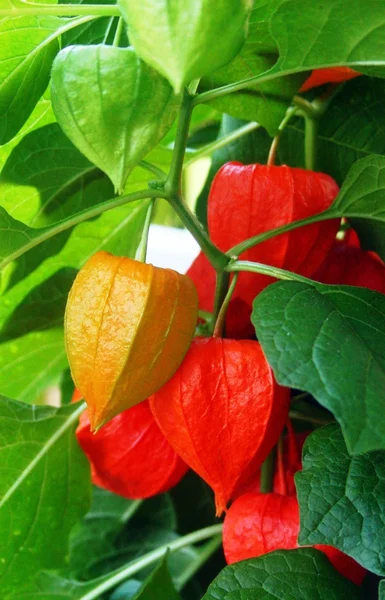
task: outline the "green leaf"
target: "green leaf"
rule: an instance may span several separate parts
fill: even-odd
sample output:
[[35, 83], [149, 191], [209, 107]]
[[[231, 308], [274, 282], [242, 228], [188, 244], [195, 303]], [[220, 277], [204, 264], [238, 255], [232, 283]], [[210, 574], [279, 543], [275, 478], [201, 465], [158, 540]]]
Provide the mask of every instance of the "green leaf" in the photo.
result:
[[385, 575], [385, 452], [375, 452], [352, 457], [348, 452], [340, 428], [333, 424], [317, 430], [307, 438], [303, 451], [303, 471], [296, 474], [296, 484], [300, 506], [301, 524], [299, 544], [321, 544], [332, 545], [352, 557], [369, 570], [380, 575]]
[[59, 327], [63, 325], [64, 314], [68, 293], [77, 274], [76, 269], [66, 267], [61, 269], [42, 283], [39, 287], [33, 289], [15, 309], [4, 323], [0, 333], [0, 344], [4, 342], [24, 335], [33, 331], [39, 331], [55, 327]]
[[[257, 1], [251, 14], [249, 31], [246, 42], [239, 53], [229, 64], [205, 78], [201, 81], [199, 90], [203, 92], [240, 81], [264, 73], [274, 66], [278, 58], [278, 48], [269, 31], [268, 23], [277, 8], [279, 1], [275, 0], [268, 3]], [[228, 113], [237, 118], [256, 121], [266, 128], [271, 136], [275, 135], [290, 103], [306, 77], [306, 74], [301, 73], [296, 75], [290, 75], [274, 80], [263, 85], [251, 85], [244, 89], [213, 100], [210, 104], [218, 110]]]
[[[316, 169], [329, 174], [341, 185], [349, 170], [356, 161], [371, 155], [381, 156], [385, 154], [385, 107], [381, 99], [385, 93], [385, 81], [377, 78], [371, 78], [362, 76], [352, 80], [342, 85], [320, 121], [318, 127]], [[283, 132], [278, 149], [278, 154], [280, 163], [304, 168], [304, 118], [296, 118], [291, 120]]]
[[52, 329], [47, 331], [34, 333], [0, 344], [0, 393], [19, 400], [30, 403], [36, 403], [41, 393], [50, 385], [56, 382], [62, 372], [68, 364], [64, 344], [63, 330]]
[[167, 563], [167, 554], [158, 566], [151, 574], [144, 583], [142, 587], [133, 598], [133, 600], [181, 600], [180, 596], [176, 591], [169, 573]]
[[120, 7], [128, 25], [128, 34], [131, 42], [142, 59], [161, 73], [170, 81], [177, 93], [181, 92], [184, 85], [211, 72], [228, 63], [240, 50], [245, 40], [247, 29], [247, 21], [252, 4], [252, 0], [218, 0], [214, 6], [210, 0], [186, 0], [182, 3], [178, 0], [160, 0], [150, 3], [144, 3], [139, 0], [119, 0]]
[[[321, 3], [316, 3], [311, 0], [301, 0], [300, 11], [297, 0], [280, 0], [278, 8], [273, 13], [269, 23], [271, 33], [279, 48], [280, 59], [272, 71], [277, 73], [294, 72], [323, 67], [345, 65], [356, 66], [359, 70], [373, 64], [378, 68], [376, 74], [385, 75], [384, 68], [385, 62], [384, 57], [385, 43], [383, 35], [385, 25], [384, 0], [362, 4], [361, 0], [325, 0]], [[349, 15], [348, 22], [345, 15]]]
[[[86, 196], [85, 189], [91, 180], [100, 177], [100, 171], [86, 159], [64, 134], [57, 123], [52, 123], [29, 132], [12, 151], [5, 164], [0, 176], [1, 204], [11, 216], [35, 227], [43, 226], [95, 204], [95, 200]], [[79, 206], [79, 197], [75, 196], [80, 190], [82, 202]], [[108, 189], [111, 198], [113, 190]], [[74, 195], [77, 201], [74, 206]], [[65, 203], [64, 211], [61, 206]]]
[[313, 285], [291, 281], [276, 283], [268, 287], [255, 298], [252, 319], [257, 335], [278, 382], [283, 385], [311, 393], [320, 403], [331, 411], [341, 426], [350, 452], [356, 454], [385, 448], [385, 422], [378, 417], [385, 411], [385, 296], [367, 289], [348, 286]]
[[0, 525], [2, 544], [2, 560], [0, 566], [0, 582], [3, 600], [13, 600], [15, 591], [21, 591], [24, 586], [30, 586], [37, 573], [43, 569], [57, 569], [64, 566], [68, 552], [68, 539], [71, 529], [88, 509], [90, 491], [89, 467], [76, 442], [74, 430], [83, 406], [75, 405], [59, 409], [48, 407], [33, 407], [3, 398], [0, 403], [0, 441], [1, 466], [0, 489]]
[[71, 574], [83, 580], [88, 578], [89, 573], [98, 571], [98, 566], [115, 551], [115, 540], [120, 532], [137, 511], [142, 501], [134, 501], [118, 496], [98, 487], [93, 487], [93, 496], [90, 510], [79, 525], [72, 532], [70, 548], [70, 568]]
[[[202, 191], [198, 198], [196, 208], [196, 213], [201, 222], [207, 227], [207, 205], [208, 197], [212, 182], [217, 172], [226, 162], [233, 161], [237, 161], [247, 165], [255, 162], [264, 163], [266, 161], [271, 143], [271, 140], [264, 129], [259, 128], [217, 150], [213, 154], [211, 167], [206, 182]], [[246, 122], [234, 118], [225, 114], [222, 119], [218, 140], [242, 127]]]
[[347, 217], [359, 234], [360, 240], [364, 248], [377, 251], [384, 260], [385, 258], [385, 204], [384, 200], [385, 180], [385, 157], [370, 156], [355, 163], [349, 172], [339, 194], [330, 209], [330, 214], [334, 212], [339, 215]]
[[48, 89], [40, 100], [39, 100], [30, 116], [18, 134], [12, 138], [12, 140], [0, 147], [0, 172], [13, 149], [27, 133], [29, 133], [35, 129], [55, 121], [55, 117], [51, 105], [49, 91]]
[[178, 103], [168, 83], [152, 69], [140, 60], [132, 48], [120, 48], [101, 45], [97, 46], [75, 46], [62, 50], [54, 61], [51, 89], [53, 107], [58, 121], [63, 130], [75, 145], [90, 161], [107, 173], [118, 191], [123, 190], [130, 172], [149, 151], [156, 146], [168, 130], [176, 116]]
[[57, 33], [63, 25], [63, 21], [59, 17], [20, 17], [0, 19], [0, 145], [9, 141], [25, 123], [48, 84], [53, 60], [59, 49]]
[[312, 548], [303, 548], [296, 550], [283, 550], [270, 553], [255, 559], [246, 560], [226, 567], [216, 578], [210, 586], [202, 600], [300, 600], [359, 600], [359, 588], [343, 577], [333, 568], [324, 554]]
[[379, 589], [379, 600], [385, 600], [385, 580], [383, 580], [380, 582]]

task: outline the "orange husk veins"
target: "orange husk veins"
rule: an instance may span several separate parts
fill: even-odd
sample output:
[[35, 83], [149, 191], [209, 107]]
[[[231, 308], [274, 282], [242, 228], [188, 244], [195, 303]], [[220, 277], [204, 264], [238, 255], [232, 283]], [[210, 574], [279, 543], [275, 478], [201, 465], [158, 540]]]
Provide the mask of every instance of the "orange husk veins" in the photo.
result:
[[348, 67], [332, 67], [314, 70], [306, 81], [305, 81], [300, 89], [300, 92], [304, 92], [316, 87], [329, 83], [340, 83], [360, 76], [361, 74]]
[[197, 317], [197, 295], [194, 285], [190, 279], [171, 270], [158, 268], [126, 258], [117, 257], [105, 252], [97, 252], [83, 267], [75, 280], [68, 299], [65, 318], [66, 348], [74, 381], [88, 405], [91, 429], [95, 430], [122, 411], [144, 400], [165, 383], [173, 374], [181, 362], [194, 334]]
[[[237, 499], [230, 508], [225, 518], [223, 532], [223, 543], [226, 560], [228, 564], [251, 558], [257, 557], [279, 549], [294, 549], [299, 547], [297, 540], [300, 527], [299, 510], [297, 498], [293, 496], [285, 496], [274, 493], [263, 494], [253, 493], [248, 493]], [[343, 575], [347, 577], [357, 584], [362, 583], [366, 570], [353, 559], [334, 547], [322, 545], [313, 545], [318, 549], [325, 553], [335, 568]]]
[[217, 516], [224, 511], [238, 483], [244, 478], [248, 478], [261, 464], [277, 441], [286, 421], [289, 405], [289, 390], [278, 387], [258, 342], [244, 340], [240, 341], [216, 338], [199, 338], [194, 340], [180, 368], [164, 387], [150, 398], [150, 406], [159, 426], [173, 448], [191, 468], [195, 470], [214, 490]]
[[124, 497], [132, 499], [144, 499], [167, 491], [177, 484], [189, 468], [170, 446], [157, 425], [149, 407], [148, 400], [145, 401], [117, 415], [95, 434], [91, 433], [90, 424], [87, 411], [81, 415], [79, 425], [76, 431], [77, 440], [90, 461], [92, 472], [92, 482], [96, 485]]

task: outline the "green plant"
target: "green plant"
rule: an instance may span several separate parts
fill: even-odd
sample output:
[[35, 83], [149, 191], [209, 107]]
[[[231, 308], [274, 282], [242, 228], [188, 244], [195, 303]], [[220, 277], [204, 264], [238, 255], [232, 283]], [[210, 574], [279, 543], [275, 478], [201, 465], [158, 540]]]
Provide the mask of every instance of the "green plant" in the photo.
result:
[[[384, 576], [385, 532], [385, 341], [385, 297], [381, 292], [385, 255], [385, 114], [383, 103], [385, 68], [383, 37], [385, 0], [257, 0], [252, 4], [233, 0], [92, 2], [0, 0], [0, 264], [1, 268], [0, 339], [0, 549], [1, 600], [109, 599], [252, 600], [274, 598], [332, 599], [385, 598]], [[74, 390], [64, 343], [64, 313], [69, 291], [80, 269], [101, 250], [126, 260], [144, 261], [154, 204], [176, 216], [197, 240], [202, 252], [190, 275], [197, 280], [201, 311], [197, 331], [214, 344], [240, 324], [230, 318], [237, 300], [245, 301], [246, 335], [259, 338], [238, 343], [262, 348], [272, 388], [271, 368], [279, 385], [291, 389], [290, 417], [297, 432], [312, 429], [303, 449], [303, 471], [294, 475], [300, 512], [299, 549], [280, 550], [226, 566], [221, 553], [222, 523], [215, 520], [214, 498], [208, 486], [191, 472], [170, 492], [145, 500], [131, 500], [90, 485], [90, 466], [77, 444], [75, 431], [86, 404], [69, 402]], [[301, 191], [299, 204], [310, 210], [288, 210], [292, 198], [279, 176], [269, 182], [263, 194], [251, 193], [245, 203], [245, 177], [250, 171], [267, 174], [295, 171], [305, 182], [320, 177], [303, 170], [321, 172], [335, 192], [315, 205], [310, 183]], [[273, 492], [275, 467], [282, 458], [284, 416], [280, 415], [268, 445], [269, 457], [244, 475], [260, 477], [262, 492]], [[360, 589], [338, 573], [321, 551], [305, 546], [334, 546], [370, 572]], [[177, 297], [167, 283], [146, 324], [146, 349], [165, 360], [162, 349], [150, 345], [160, 317], [166, 338], [171, 329], [167, 301]], [[212, 166], [193, 211], [184, 200], [190, 165], [209, 155]], [[361, 77], [300, 92], [311, 71], [338, 67], [354, 69]], [[209, 423], [221, 428], [229, 462], [242, 450], [240, 441], [232, 446], [231, 418]], [[264, 165], [238, 168], [237, 181], [231, 174], [216, 197], [221, 176], [233, 168], [225, 163]], [[169, 370], [161, 369], [165, 381], [173, 374], [188, 347], [188, 338]], [[298, 242], [313, 269], [302, 270], [295, 251]], [[102, 359], [86, 377], [87, 384], [106, 367]], [[159, 376], [155, 386], [141, 387], [141, 400], [164, 382]], [[239, 294], [244, 282], [258, 282], [250, 295]], [[60, 391], [59, 406], [50, 406], [52, 387]], [[128, 405], [121, 396], [108, 417]], [[219, 374], [231, 380], [233, 369], [222, 367]], [[253, 226], [253, 201], [258, 198], [258, 210]], [[118, 360], [114, 381], [125, 367]], [[220, 506], [236, 495], [231, 488]], [[196, 322], [191, 316], [189, 340]]]

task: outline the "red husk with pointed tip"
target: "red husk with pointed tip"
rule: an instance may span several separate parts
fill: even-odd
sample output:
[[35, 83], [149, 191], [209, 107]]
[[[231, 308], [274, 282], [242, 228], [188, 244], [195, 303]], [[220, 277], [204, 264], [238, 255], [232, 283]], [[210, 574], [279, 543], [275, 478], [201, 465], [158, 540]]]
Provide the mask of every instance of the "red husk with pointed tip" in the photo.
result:
[[[177, 484], [189, 468], [174, 451], [166, 440], [155, 421], [150, 410], [148, 400], [141, 403], [119, 414], [106, 424], [95, 434], [91, 433], [89, 420], [87, 411], [82, 413], [76, 433], [78, 442], [90, 461], [92, 472], [92, 479], [93, 483], [114, 493], [132, 499], [148, 498], [167, 491]], [[73, 401], [80, 399], [82, 395], [75, 390]]]
[[348, 67], [333, 67], [329, 68], [315, 69], [304, 83], [300, 89], [301, 93], [307, 91], [315, 87], [329, 83], [340, 83], [360, 76], [361, 74]]
[[[223, 538], [223, 543], [226, 560], [228, 564], [249, 558], [257, 557], [279, 549], [293, 549], [299, 547], [297, 541], [300, 526], [298, 502], [294, 496], [285, 496], [274, 493], [263, 494], [249, 493], [242, 496], [235, 501], [229, 510], [224, 521]], [[358, 564], [355, 560], [333, 547], [322, 545], [315, 545], [314, 547], [324, 552], [337, 570], [356, 584], [362, 583], [366, 570]]]
[[191, 468], [195, 470], [215, 491], [217, 515], [224, 511], [238, 484], [244, 479], [248, 479], [259, 467], [277, 441], [287, 419], [289, 404], [289, 390], [278, 386], [258, 342], [246, 340], [241, 341], [216, 338], [199, 338], [194, 340], [180, 368], [167, 384], [150, 398], [150, 407], [163, 433], [173, 448]]
[[[208, 201], [208, 225], [211, 239], [221, 250], [226, 251], [246, 239], [278, 227], [325, 211], [331, 204], [339, 190], [335, 181], [325, 174], [284, 166], [244, 165], [230, 161], [219, 170], [212, 184]], [[319, 269], [334, 241], [339, 225], [339, 219], [333, 219], [302, 227], [259, 244], [243, 253], [241, 259], [259, 262], [285, 269], [310, 277]], [[241, 272], [227, 313], [226, 330], [228, 336], [237, 339], [253, 338], [255, 334], [250, 318], [253, 299], [275, 279], [254, 273]], [[215, 285], [215, 275], [214, 270], [203, 255], [199, 255], [187, 273], [197, 286], [200, 308], [212, 311]]]

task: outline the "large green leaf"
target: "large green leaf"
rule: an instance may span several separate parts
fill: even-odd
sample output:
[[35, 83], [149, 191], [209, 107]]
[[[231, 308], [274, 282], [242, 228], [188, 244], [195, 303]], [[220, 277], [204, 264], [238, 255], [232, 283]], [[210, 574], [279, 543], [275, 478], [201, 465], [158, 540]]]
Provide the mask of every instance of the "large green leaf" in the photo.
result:
[[[78, 210], [86, 208], [96, 203], [96, 199], [87, 198], [85, 189], [98, 172], [98, 169], [83, 156], [64, 134], [57, 123], [52, 123], [29, 132], [12, 151], [1, 172], [0, 183], [1, 204], [12, 217], [19, 219], [32, 226], [38, 227], [72, 214]], [[65, 201], [65, 210], [59, 210]], [[112, 190], [108, 189], [109, 192], [112, 198]]]
[[[316, 159], [316, 169], [329, 174], [341, 185], [354, 162], [370, 155], [377, 155], [381, 156], [385, 154], [385, 108], [382, 98], [385, 93], [385, 83], [383, 79], [364, 77], [358, 77], [339, 87], [339, 91], [318, 124], [318, 129]], [[280, 140], [278, 151], [280, 163], [300, 167], [304, 167], [304, 119], [299, 117], [292, 120], [285, 129]]]
[[16, 134], [26, 121], [49, 82], [51, 65], [59, 48], [57, 37], [57, 32], [63, 25], [63, 21], [57, 17], [15, 17], [0, 19], [0, 145], [6, 143]]
[[308, 437], [303, 452], [303, 471], [296, 474], [296, 484], [300, 506], [301, 524], [299, 544], [322, 544], [331, 545], [338, 548], [355, 559], [367, 569], [380, 575], [385, 575], [385, 452], [375, 452], [352, 457], [348, 452], [340, 428], [333, 424], [318, 430]]
[[[79, 19], [64, 19], [52, 16], [17, 16], [0, 18], [0, 145], [4, 144], [15, 136], [30, 116], [36, 104], [48, 85], [52, 64], [55, 57], [60, 48], [58, 38], [80, 24], [90, 22], [94, 17], [86, 17]], [[24, 3], [18, 3], [19, 7], [25, 7]]]
[[60, 409], [45, 407], [32, 407], [2, 397], [0, 404], [0, 451], [1, 457], [0, 498], [0, 526], [2, 545], [2, 560], [0, 564], [0, 580], [2, 599], [13, 600], [15, 591], [21, 591], [25, 585], [30, 587], [38, 572], [44, 569], [57, 569], [64, 566], [68, 552], [68, 539], [71, 529], [87, 510], [90, 496], [89, 467], [76, 442], [74, 431], [82, 406], [74, 405]]
[[321, 3], [316, 3], [311, 0], [302, 0], [299, 7], [297, 0], [281, 0], [270, 21], [270, 30], [279, 47], [280, 58], [274, 70], [276, 72], [298, 71], [336, 65], [349, 65], [363, 67], [369, 65], [384, 65], [385, 41], [384, 37], [385, 25], [385, 1], [380, 0], [363, 4], [361, 0], [326, 0]]
[[252, 318], [258, 338], [280, 384], [309, 392], [324, 406], [330, 410], [341, 425], [349, 450], [355, 454], [374, 450], [385, 449], [385, 421], [378, 416], [385, 412], [385, 296], [367, 289], [348, 286], [313, 285], [289, 281], [276, 283], [268, 287], [255, 298]]
[[64, 344], [63, 330], [58, 329], [51, 329], [47, 331], [34, 333], [0, 344], [0, 393], [19, 400], [30, 403], [37, 402], [39, 396], [48, 386], [57, 382], [62, 372], [68, 364]]
[[130, 172], [149, 151], [156, 146], [168, 130], [176, 116], [178, 106], [178, 102], [170, 86], [166, 80], [140, 60], [132, 48], [120, 48], [101, 45], [97, 46], [72, 46], [61, 51], [55, 60], [52, 72], [51, 90], [53, 107], [58, 121], [63, 130], [81, 152], [92, 162], [108, 174], [118, 191], [123, 190]]
[[[279, 0], [268, 1], [257, 1], [251, 14], [249, 31], [247, 39], [239, 54], [226, 66], [203, 79], [200, 84], [200, 91], [205, 91], [225, 85], [235, 83], [241, 80], [256, 76], [269, 70], [276, 62], [278, 58], [278, 49], [269, 29], [269, 21], [280, 3]], [[274, 136], [294, 95], [298, 90], [306, 77], [304, 73], [289, 75], [261, 85], [251, 85], [244, 89], [216, 99], [211, 102], [212, 106], [237, 118], [256, 121], [266, 128], [270, 135]]]
[[255, 559], [246, 560], [226, 567], [216, 578], [210, 586], [202, 600], [340, 600], [359, 600], [359, 588], [343, 577], [333, 568], [324, 554], [314, 549], [308, 548], [303, 548], [298, 550], [281, 550], [267, 554]]
[[355, 163], [349, 172], [339, 194], [330, 209], [330, 214], [334, 213], [349, 218], [360, 237], [363, 248], [375, 250], [385, 259], [385, 157], [370, 156]]
[[0, 172], [13, 149], [25, 135], [37, 128], [44, 126], [55, 121], [55, 117], [51, 106], [49, 90], [47, 89], [42, 98], [37, 103], [32, 113], [20, 131], [7, 143], [1, 146], [0, 147]]
[[68, 293], [77, 274], [77, 270], [69, 267], [63, 267], [37, 287], [27, 294], [23, 301], [18, 305], [5, 322], [0, 333], [0, 357], [1, 355], [1, 343], [24, 335], [33, 331], [38, 331], [56, 327], [61, 327], [63, 323], [65, 309]]
[[149, 3], [144, 3], [140, 0], [119, 0], [120, 7], [128, 25], [128, 35], [139, 55], [149, 64], [169, 79], [178, 94], [184, 85], [211, 72], [228, 63], [238, 52], [245, 41], [249, 12], [252, 6], [252, 0], [217, 0], [214, 6], [211, 0], [171, 0], [159, 0]]

